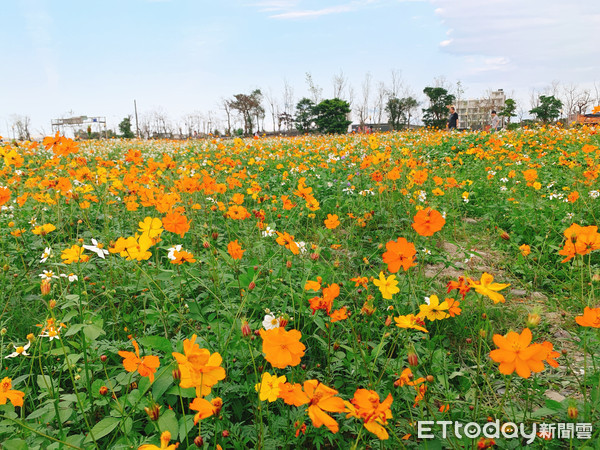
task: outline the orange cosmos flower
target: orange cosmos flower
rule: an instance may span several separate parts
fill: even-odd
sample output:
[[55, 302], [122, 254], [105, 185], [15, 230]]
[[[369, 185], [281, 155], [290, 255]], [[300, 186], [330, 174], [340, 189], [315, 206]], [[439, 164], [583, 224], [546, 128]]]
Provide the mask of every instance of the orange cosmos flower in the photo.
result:
[[328, 214], [327, 218], [324, 222], [325, 226], [329, 229], [334, 229], [336, 228], [341, 224], [337, 215]]
[[0, 206], [4, 205], [6, 203], [10, 200], [11, 196], [11, 193], [9, 189], [5, 187], [0, 187]]
[[335, 322], [347, 319], [348, 318], [347, 309], [345, 306], [341, 308], [337, 310], [336, 310], [330, 314], [330, 320], [332, 323]]
[[203, 398], [197, 397], [191, 402], [189, 407], [193, 410], [198, 411], [194, 418], [194, 424], [197, 424], [199, 420], [204, 419], [213, 415], [218, 415], [222, 408], [223, 402], [220, 397], [215, 398], [210, 401]]
[[529, 245], [525, 244], [524, 244], [519, 247], [519, 248], [523, 257], [526, 257], [531, 253], [531, 249]]
[[304, 392], [307, 396], [309, 405], [308, 412], [314, 426], [318, 428], [324, 425], [333, 433], [337, 433], [339, 427], [336, 421], [325, 412], [343, 412], [345, 408], [344, 402], [341, 398], [337, 397], [338, 391], [324, 385], [316, 380], [309, 380], [304, 382]]
[[448, 311], [447, 311], [450, 316], [450, 317], [454, 317], [460, 315], [462, 311], [462, 309], [458, 306], [460, 305], [459, 301], [458, 301], [453, 298], [446, 298], [445, 301], [447, 302], [449, 306]]
[[161, 445], [160, 447], [150, 444], [144, 444], [138, 447], [138, 450], [176, 450], [179, 445], [179, 443], [169, 445], [169, 441], [171, 440], [171, 433], [168, 431], [164, 431], [161, 435], [160, 439], [161, 441]]
[[399, 237], [396, 241], [391, 241], [386, 244], [387, 251], [383, 255], [383, 260], [388, 266], [388, 271], [392, 273], [397, 273], [401, 266], [406, 271], [411, 267], [416, 265], [415, 260], [416, 250], [414, 244], [409, 242], [404, 238]]
[[227, 250], [232, 259], [237, 260], [241, 259], [243, 255], [246, 250], [243, 250], [241, 246], [239, 244], [237, 238], [236, 240], [229, 243], [227, 247]]
[[154, 374], [160, 365], [159, 357], [151, 355], [140, 358], [139, 351], [139, 347], [136, 341], [132, 339], [132, 344], [135, 349], [135, 353], [127, 351], [119, 351], [118, 355], [124, 358], [123, 363], [124, 367], [127, 372], [133, 372], [138, 371], [139, 374], [144, 377], [148, 377], [151, 383], [154, 381]]
[[412, 225], [413, 229], [421, 236], [432, 236], [436, 232], [442, 229], [445, 223], [445, 220], [441, 213], [428, 207], [426, 209], [418, 211], [414, 218], [413, 217], [414, 222]]
[[184, 388], [195, 387], [197, 396], [200, 397], [210, 394], [212, 386], [221, 380], [225, 378], [225, 370], [221, 367], [222, 359], [221, 355], [216, 352], [212, 354], [206, 349], [200, 349], [199, 345], [195, 342], [197, 336], [193, 335], [190, 340], [186, 339], [183, 343], [184, 350], [184, 354], [173, 352], [172, 355], [176, 360], [181, 373], [180, 386]]
[[532, 339], [532, 335], [529, 328], [525, 328], [521, 334], [512, 331], [504, 336], [498, 334], [494, 335], [493, 340], [498, 349], [490, 351], [490, 358], [494, 361], [500, 363], [499, 370], [502, 374], [511, 375], [516, 369], [517, 374], [523, 378], [529, 378], [532, 372], [540, 372], [545, 369], [543, 362], [548, 356], [548, 349], [539, 344], [530, 345]]
[[321, 288], [322, 277], [317, 277], [317, 281], [308, 280], [305, 284], [304, 289], [305, 290], [319, 291]]
[[471, 287], [475, 289], [475, 291], [482, 295], [486, 296], [492, 300], [496, 304], [500, 302], [504, 303], [505, 299], [503, 295], [499, 294], [497, 291], [501, 290], [511, 285], [509, 284], [505, 284], [493, 283], [493, 276], [490, 274], [484, 272], [481, 277], [480, 281], [478, 282], [468, 279], [469, 283]]
[[237, 205], [234, 205], [230, 206], [226, 214], [226, 216], [234, 220], [243, 220], [251, 217], [250, 213], [243, 206]]
[[575, 243], [575, 251], [578, 253], [576, 254], [585, 255], [592, 251], [600, 249], [600, 234], [596, 231], [598, 230], [597, 226], [589, 226], [585, 227], [582, 227], [578, 234]]
[[24, 392], [12, 389], [12, 382], [11, 378], [5, 377], [0, 383], [0, 405], [6, 404], [8, 399], [14, 406], [23, 406], [24, 401], [23, 400], [24, 396]]
[[377, 435], [380, 440], [387, 440], [390, 436], [383, 426], [387, 424], [387, 420], [392, 418], [390, 407], [393, 401], [390, 393], [383, 402], [380, 402], [379, 395], [374, 390], [358, 389], [355, 393], [353, 399], [349, 402], [344, 402], [348, 413], [347, 418], [354, 417], [363, 420], [365, 429]]
[[162, 225], [162, 221], [158, 218], [146, 217], [144, 220], [139, 222], [139, 227], [138, 231], [139, 231], [144, 235], [148, 236], [148, 238], [153, 239], [158, 237], [162, 234], [163, 230]]
[[273, 367], [283, 369], [289, 366], [294, 366], [298, 365], [305, 353], [306, 346], [299, 341], [302, 335], [300, 331], [293, 329], [288, 331], [281, 327], [268, 330], [260, 329], [260, 334], [263, 341], [262, 350], [265, 355], [265, 358]]
[[190, 227], [191, 220], [188, 221], [185, 216], [175, 212], [173, 213], [168, 213], [162, 220], [162, 225], [164, 229], [175, 234], [179, 235], [183, 238], [185, 234], [189, 231]]
[[424, 328], [424, 323], [422, 319], [412, 314], [396, 317], [394, 318], [397, 327], [402, 328], [408, 329], [409, 328], [428, 333], [428, 330]]
[[544, 341], [541, 345], [543, 346], [547, 353], [545, 360], [550, 366], [555, 367], [559, 367], [559, 363], [554, 359], [561, 356], [562, 355], [558, 352], [554, 351], [553, 345], [552, 343], [548, 341]]
[[315, 297], [309, 300], [310, 306], [313, 311], [313, 314], [315, 314], [316, 310], [322, 309], [327, 311], [328, 315], [329, 314], [333, 304], [333, 300], [339, 296], [340, 289], [338, 284], [335, 283], [324, 288], [322, 297]]
[[61, 258], [65, 264], [70, 264], [78, 262], [87, 262], [89, 259], [89, 255], [84, 255], [83, 253], [84, 249], [77, 245], [73, 245], [72, 247], [67, 249], [63, 250], [61, 254]]
[[572, 191], [567, 198], [569, 202], [574, 203], [580, 196], [580, 194], [576, 191]]
[[581, 326], [585, 327], [600, 328], [600, 308], [595, 308], [585, 307], [584, 311], [582, 316], [577, 316], [575, 319], [577, 323]]
[[294, 236], [290, 235], [286, 232], [283, 233], [277, 232], [278, 237], [276, 240], [277, 243], [289, 249], [292, 253], [296, 255], [300, 253], [299, 248], [297, 244], [294, 240]]
[[177, 251], [176, 249], [173, 253], [174, 260], [173, 258], [170, 262], [170, 263], [180, 265], [184, 263], [185, 262], [192, 263], [196, 262], [196, 260], [193, 255], [192, 253], [183, 250]]
[[415, 379], [411, 369], [407, 368], [402, 371], [399, 379], [395, 381], [395, 386], [397, 385], [401, 387], [405, 385], [412, 386], [417, 386], [422, 383], [426, 381], [425, 378], [421, 377], [417, 379]]
[[308, 403], [308, 399], [305, 393], [303, 392], [302, 387], [299, 383], [292, 384], [288, 382], [280, 383], [279, 386], [278, 398], [280, 398], [287, 404], [299, 407], [304, 404]]

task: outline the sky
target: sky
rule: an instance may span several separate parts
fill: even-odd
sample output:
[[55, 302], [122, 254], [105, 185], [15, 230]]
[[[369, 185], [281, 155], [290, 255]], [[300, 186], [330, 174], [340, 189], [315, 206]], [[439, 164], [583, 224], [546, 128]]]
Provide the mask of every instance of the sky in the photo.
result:
[[141, 116], [158, 110], [175, 122], [193, 112], [224, 117], [220, 104], [223, 99], [258, 88], [282, 102], [284, 82], [293, 88], [295, 102], [308, 94], [306, 72], [322, 90], [324, 99], [333, 97], [333, 75], [343, 73], [359, 99], [367, 72], [371, 78], [371, 96], [380, 82], [390, 85], [392, 72], [399, 74], [405, 88], [423, 101], [422, 89], [443, 77], [450, 87], [460, 81], [465, 97], [474, 99], [490, 89], [502, 88], [528, 111], [530, 92], [541, 92], [553, 82], [600, 90], [600, 1], [594, 0], [306, 0], [107, 0], [92, 2], [77, 0], [11, 0], [3, 2], [0, 34], [0, 135], [12, 137], [11, 124], [17, 114], [30, 116], [32, 134], [49, 134], [51, 119], [82, 115], [106, 117], [109, 128], [115, 128], [122, 118], [134, 113], [134, 98]]

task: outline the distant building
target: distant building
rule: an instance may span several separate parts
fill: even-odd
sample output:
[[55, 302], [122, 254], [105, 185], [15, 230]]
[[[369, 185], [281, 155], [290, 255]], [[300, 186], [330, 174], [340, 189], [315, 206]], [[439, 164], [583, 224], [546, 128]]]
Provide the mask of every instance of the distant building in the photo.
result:
[[491, 115], [491, 111], [495, 109], [498, 113], [504, 108], [506, 97], [503, 89], [499, 89], [490, 93], [489, 97], [477, 99], [461, 100], [457, 102], [456, 108], [459, 115], [459, 122], [460, 128], [475, 130], [483, 129], [490, 124]]

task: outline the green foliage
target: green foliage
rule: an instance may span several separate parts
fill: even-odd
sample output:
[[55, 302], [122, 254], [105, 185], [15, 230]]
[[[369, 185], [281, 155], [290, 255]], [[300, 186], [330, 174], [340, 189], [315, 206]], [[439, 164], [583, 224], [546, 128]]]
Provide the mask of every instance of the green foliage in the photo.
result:
[[498, 116], [505, 117], [507, 120], [507, 129], [510, 125], [512, 117], [516, 116], [516, 101], [510, 98], [505, 100], [505, 104], [502, 110], [498, 114]]
[[329, 134], [342, 134], [346, 133], [351, 122], [348, 118], [348, 116], [351, 110], [348, 102], [337, 98], [322, 101], [314, 107], [315, 123], [319, 132]]
[[[119, 124], [119, 129], [123, 138], [130, 139], [135, 137], [135, 135], [131, 129], [132, 124], [131, 123], [131, 116], [126, 116]], [[88, 127], [88, 134], [92, 135], [91, 134], [91, 127]]]
[[449, 94], [447, 90], [441, 87], [426, 87], [423, 91], [427, 96], [429, 100], [429, 107], [422, 110], [423, 112], [423, 121], [426, 126], [439, 129], [445, 128], [447, 122], [448, 110], [448, 106], [452, 105], [455, 100], [455, 95]]
[[537, 117], [536, 118], [544, 123], [549, 123], [555, 121], [559, 117], [562, 106], [562, 101], [553, 96], [549, 96], [541, 95], [539, 98], [539, 106], [536, 107], [530, 110], [529, 113]]
[[302, 133], [307, 133], [311, 131], [314, 127], [315, 115], [315, 104], [311, 99], [307, 98], [303, 98], [296, 104], [296, 113], [294, 121], [296, 129]]
[[399, 98], [391, 97], [387, 103], [385, 109], [388, 115], [389, 124], [393, 130], [399, 130], [408, 127], [410, 123], [411, 112], [416, 108], [418, 104], [417, 100], [412, 97]]

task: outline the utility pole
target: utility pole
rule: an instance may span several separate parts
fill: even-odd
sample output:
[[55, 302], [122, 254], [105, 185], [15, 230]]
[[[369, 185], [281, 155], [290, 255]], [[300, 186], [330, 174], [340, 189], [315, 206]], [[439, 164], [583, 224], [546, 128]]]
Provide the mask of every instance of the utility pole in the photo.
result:
[[135, 120], [136, 122], [136, 135], [138, 139], [140, 138], [138, 121], [138, 117], [136, 100], [134, 99]]

